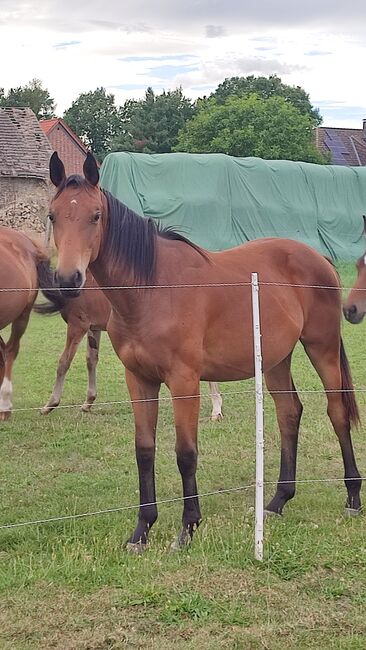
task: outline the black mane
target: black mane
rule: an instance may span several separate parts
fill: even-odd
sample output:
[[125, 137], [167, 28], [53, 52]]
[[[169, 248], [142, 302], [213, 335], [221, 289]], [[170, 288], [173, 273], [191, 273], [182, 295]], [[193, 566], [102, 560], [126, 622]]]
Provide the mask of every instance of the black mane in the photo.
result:
[[207, 253], [181, 234], [170, 228], [163, 228], [151, 218], [142, 217], [127, 207], [107, 191], [103, 190], [108, 204], [108, 219], [103, 244], [103, 250], [111, 270], [114, 266], [122, 264], [127, 266], [132, 271], [136, 284], [149, 284], [155, 280], [157, 237], [184, 242], [208, 260]]

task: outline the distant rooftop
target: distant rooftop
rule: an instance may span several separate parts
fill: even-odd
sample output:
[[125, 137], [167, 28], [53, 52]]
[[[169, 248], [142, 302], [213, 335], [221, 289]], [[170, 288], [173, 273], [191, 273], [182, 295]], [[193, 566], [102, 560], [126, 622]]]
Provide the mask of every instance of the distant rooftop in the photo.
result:
[[358, 166], [366, 166], [366, 118], [363, 122], [363, 128], [359, 129], [330, 127], [318, 127], [316, 130], [316, 144], [319, 150], [324, 153], [330, 152], [331, 158], [331, 163], [335, 165]]
[[48, 140], [43, 132], [33, 111], [29, 108], [0, 107], [0, 176], [13, 177], [32, 177], [46, 180], [49, 174], [48, 169], [49, 160], [52, 150]]

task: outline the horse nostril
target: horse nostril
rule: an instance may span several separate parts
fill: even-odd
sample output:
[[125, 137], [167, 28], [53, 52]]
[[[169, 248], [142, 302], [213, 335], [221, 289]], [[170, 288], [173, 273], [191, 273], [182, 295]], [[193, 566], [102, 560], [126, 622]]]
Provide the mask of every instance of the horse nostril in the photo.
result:
[[356, 314], [357, 312], [357, 306], [354, 304], [355, 305], [351, 305], [348, 310], [348, 314], [352, 316]]
[[78, 270], [77, 270], [74, 275], [74, 283], [75, 287], [80, 287], [82, 283], [82, 273]]

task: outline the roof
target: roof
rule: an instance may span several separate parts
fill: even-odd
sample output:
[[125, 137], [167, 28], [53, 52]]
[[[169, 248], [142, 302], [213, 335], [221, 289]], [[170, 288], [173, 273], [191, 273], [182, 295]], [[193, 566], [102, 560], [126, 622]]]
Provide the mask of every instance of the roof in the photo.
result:
[[48, 135], [49, 133], [52, 129], [60, 120], [58, 118], [54, 118], [52, 119], [44, 120], [40, 120], [39, 123], [45, 135]]
[[323, 152], [330, 152], [332, 164], [336, 165], [357, 166], [366, 166], [366, 129], [339, 128], [335, 127], [318, 127], [316, 131], [316, 143], [318, 148]]
[[57, 127], [65, 130], [75, 143], [81, 150], [85, 155], [88, 151], [87, 147], [84, 144], [74, 132], [67, 124], [65, 121], [60, 118], [55, 118], [47, 120], [40, 120], [39, 124], [40, 124], [42, 130], [47, 137], [49, 137], [52, 131]]
[[49, 172], [48, 168], [50, 155], [52, 150], [47, 138], [44, 134], [33, 111], [29, 108], [21, 108], [5, 107], [0, 109], [0, 176], [48, 179]]

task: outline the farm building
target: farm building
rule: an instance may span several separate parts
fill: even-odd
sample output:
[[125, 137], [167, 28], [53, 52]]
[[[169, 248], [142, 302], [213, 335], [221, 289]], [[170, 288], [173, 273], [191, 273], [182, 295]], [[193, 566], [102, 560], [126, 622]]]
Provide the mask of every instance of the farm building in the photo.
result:
[[53, 150], [56, 151], [64, 163], [67, 176], [74, 174], [83, 174], [82, 169], [87, 151], [87, 149], [83, 143], [67, 124], [60, 118], [53, 118], [55, 119], [41, 120], [40, 123], [41, 129], [48, 139]]
[[48, 163], [52, 150], [48, 140], [41, 129], [34, 113], [28, 108], [8, 108], [0, 108], [0, 224], [20, 228], [31, 228], [38, 231], [43, 230], [48, 207], [49, 194], [48, 171]]
[[327, 127], [318, 127], [316, 130], [316, 147], [324, 154], [330, 154], [331, 158], [330, 162], [335, 165], [356, 166], [366, 166], [366, 119], [364, 119], [362, 129]]

